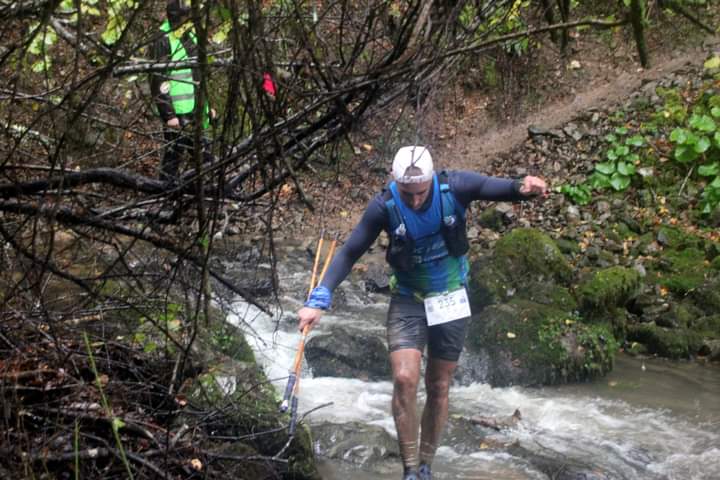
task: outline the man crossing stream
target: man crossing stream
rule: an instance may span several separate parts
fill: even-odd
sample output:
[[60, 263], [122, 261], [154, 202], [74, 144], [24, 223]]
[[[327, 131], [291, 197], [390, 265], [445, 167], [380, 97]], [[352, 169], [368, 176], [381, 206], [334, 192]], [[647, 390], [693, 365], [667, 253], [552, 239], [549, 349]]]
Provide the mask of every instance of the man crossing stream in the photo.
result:
[[[392, 408], [404, 471], [403, 480], [430, 480], [432, 462], [448, 418], [449, 388], [462, 348], [471, 313], [467, 295], [468, 263], [466, 256], [469, 247], [465, 222], [465, 210], [473, 200], [512, 201], [528, 200], [547, 193], [546, 183], [539, 177], [527, 176], [518, 180], [490, 177], [467, 171], [435, 172], [430, 152], [424, 146], [407, 146], [399, 149], [392, 164], [392, 182], [371, 200], [360, 221], [343, 247], [334, 258], [321, 284], [314, 289], [305, 305], [298, 313], [300, 330], [313, 327], [330, 306], [334, 289], [345, 279], [354, 264], [371, 246], [383, 229], [391, 241], [385, 256], [393, 271], [390, 283], [392, 296], [387, 317], [387, 338], [393, 382]], [[422, 355], [427, 345], [428, 353], [425, 377], [427, 398], [422, 416], [418, 418], [417, 397]]]

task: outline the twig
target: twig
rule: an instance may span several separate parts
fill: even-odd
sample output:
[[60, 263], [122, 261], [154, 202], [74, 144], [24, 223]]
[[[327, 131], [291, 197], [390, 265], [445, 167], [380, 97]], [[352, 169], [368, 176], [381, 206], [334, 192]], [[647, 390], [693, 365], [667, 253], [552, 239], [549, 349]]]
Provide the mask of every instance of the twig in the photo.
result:
[[678, 193], [678, 196], [681, 196], [685, 186], [694, 169], [694, 164], [689, 170], [682, 183]]

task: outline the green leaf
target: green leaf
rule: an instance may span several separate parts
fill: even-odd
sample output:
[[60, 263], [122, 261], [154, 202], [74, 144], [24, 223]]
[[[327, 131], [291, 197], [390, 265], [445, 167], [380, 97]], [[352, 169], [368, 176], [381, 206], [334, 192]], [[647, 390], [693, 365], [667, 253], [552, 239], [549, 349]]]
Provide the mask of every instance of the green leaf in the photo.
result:
[[615, 152], [618, 157], [622, 157], [628, 155], [630, 151], [628, 146], [624, 145], [622, 145], [615, 148]]
[[609, 175], [615, 172], [616, 168], [614, 163], [612, 162], [600, 162], [602, 163], [597, 163], [595, 166], [595, 170], [600, 173], [607, 175]]
[[720, 117], [720, 107], [712, 107], [711, 110], [711, 115], [716, 118]]
[[592, 189], [602, 190], [610, 186], [610, 176], [606, 175], [599, 172], [594, 172], [588, 179], [588, 183]]
[[704, 69], [707, 69], [705, 70], [720, 68], [720, 57], [716, 55], [715, 55], [704, 62]]
[[718, 176], [710, 183], [709, 187], [713, 188], [714, 189], [720, 189], [720, 176]]
[[607, 152], [606, 156], [608, 160], [613, 161], [617, 160], [618, 157], [616, 152], [615, 149], [611, 149]]
[[627, 127], [618, 127], [615, 129], [615, 133], [622, 136], [627, 135], [629, 131]]
[[105, 30], [102, 34], [101, 37], [104, 43], [111, 45], [115, 43], [120, 37], [126, 25], [126, 22], [121, 14], [115, 14], [110, 17], [107, 25]]
[[39, 60], [33, 63], [31, 67], [31, 70], [36, 73], [41, 73], [47, 70], [50, 65], [49, 60], [50, 59], [42, 59], [44, 60]]
[[713, 138], [716, 144], [720, 146], [720, 132], [715, 132], [714, 136]]
[[701, 153], [700, 154], [705, 152], [710, 148], [711, 144], [710, 139], [704, 136], [703, 136], [698, 139], [698, 142], [694, 145], [694, 149], [697, 153]]
[[686, 130], [680, 128], [676, 128], [671, 132], [670, 136], [670, 140], [675, 143], [679, 144], [683, 144], [685, 143], [687, 139], [688, 133]]
[[688, 163], [694, 161], [699, 155], [692, 146], [684, 145], [679, 145], [676, 149], [674, 153], [674, 157], [678, 162], [683, 163]]
[[617, 165], [617, 171], [619, 174], [627, 176], [631, 176], [635, 174], [636, 172], [635, 166], [632, 163], [620, 161]]
[[637, 147], [641, 147], [641, 146], [645, 145], [645, 138], [640, 135], [634, 135], [626, 140], [626, 145]]
[[621, 191], [627, 189], [631, 182], [630, 177], [621, 174], [617, 172], [611, 176], [610, 182], [611, 186], [617, 191]]
[[612, 134], [607, 134], [604, 138], [607, 142], [612, 143], [616, 142], [617, 141], [617, 137], [616, 135], [611, 133]]
[[112, 429], [117, 432], [118, 431], [126, 425], [120, 418], [116, 417], [114, 417], [112, 421]]
[[717, 127], [714, 121], [710, 116], [706, 115], [692, 115], [689, 122], [690, 126], [694, 128], [703, 132], [712, 132], [716, 131]]
[[628, 155], [625, 160], [633, 164], [639, 163], [640, 159], [639, 155], [637, 153], [633, 153], [629, 155]]
[[698, 174], [702, 176], [713, 176], [720, 175], [720, 163], [716, 162], [708, 165], [703, 165], [698, 168]]

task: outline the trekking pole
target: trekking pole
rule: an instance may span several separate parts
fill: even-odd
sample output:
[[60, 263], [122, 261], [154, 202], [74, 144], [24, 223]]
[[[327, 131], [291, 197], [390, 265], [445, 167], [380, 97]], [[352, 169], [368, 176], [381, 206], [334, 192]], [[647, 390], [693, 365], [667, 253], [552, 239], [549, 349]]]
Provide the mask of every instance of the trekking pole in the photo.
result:
[[[290, 435], [294, 435], [297, 423], [297, 410], [299, 401], [300, 383], [300, 374], [304, 352], [305, 342], [306, 337], [309, 331], [309, 327], [307, 325], [303, 330], [302, 338], [298, 347], [294, 372], [290, 374], [295, 378], [293, 390], [291, 396], [291, 417], [288, 431]], [[333, 239], [321, 273], [316, 285], [320, 285], [332, 259], [336, 247], [337, 239]]]
[[[291, 398], [293, 394], [299, 371], [298, 364], [301, 356], [300, 347], [299, 347], [294, 360], [293, 365], [288, 377], [288, 380], [281, 405], [279, 409], [283, 413], [288, 410]], [[324, 239], [324, 231], [321, 231], [316, 250], [312, 271], [309, 290], [308, 293], [308, 299], [313, 289], [319, 264], [320, 257]], [[307, 328], [304, 328], [301, 344], [304, 348], [304, 340], [307, 334]]]

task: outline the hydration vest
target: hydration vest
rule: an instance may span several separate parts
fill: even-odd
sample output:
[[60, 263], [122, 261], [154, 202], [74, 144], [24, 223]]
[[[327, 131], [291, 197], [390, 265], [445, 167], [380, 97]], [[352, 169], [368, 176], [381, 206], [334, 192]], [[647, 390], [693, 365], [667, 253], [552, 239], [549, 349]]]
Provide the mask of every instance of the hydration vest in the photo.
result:
[[[169, 80], [170, 86], [169, 95], [171, 99], [173, 108], [176, 115], [185, 115], [190, 114], [194, 111], [195, 105], [195, 84], [191, 67], [185, 67], [167, 71], [166, 76]], [[169, 21], [165, 20], [159, 29], [165, 33], [170, 45], [170, 61], [177, 62], [188, 60], [188, 55], [181, 41], [173, 32]], [[202, 126], [205, 130], [209, 125], [209, 108], [206, 102], [203, 114], [203, 124]], [[197, 40], [193, 32], [189, 32], [192, 42], [196, 44]]]
[[[383, 195], [390, 220], [390, 245], [386, 253], [386, 259], [396, 272], [410, 272], [419, 265], [446, 257], [463, 257], [469, 249], [469, 243], [467, 238], [465, 212], [450, 190], [447, 173], [443, 171], [433, 177], [433, 203], [424, 215], [426, 220], [423, 231], [408, 226], [408, 222], [413, 220], [410, 215], [419, 215], [403, 205], [398, 205], [399, 196], [392, 194], [396, 187], [394, 181]], [[416, 250], [419, 244], [424, 238], [428, 244], [419, 256]], [[414, 238], [412, 230], [416, 230], [415, 235], [421, 238]], [[437, 243], [438, 234], [443, 244]], [[403, 217], [402, 209], [407, 213]]]

